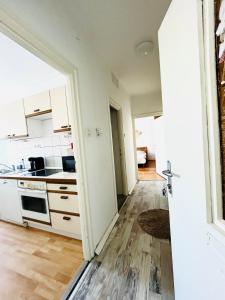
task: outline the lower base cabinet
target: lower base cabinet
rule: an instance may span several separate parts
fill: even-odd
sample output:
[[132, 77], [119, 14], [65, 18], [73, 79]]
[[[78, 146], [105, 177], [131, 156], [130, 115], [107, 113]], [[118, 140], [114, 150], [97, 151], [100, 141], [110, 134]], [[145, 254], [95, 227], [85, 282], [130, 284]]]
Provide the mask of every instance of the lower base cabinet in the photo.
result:
[[57, 213], [51, 212], [51, 218], [52, 228], [70, 233], [79, 235], [81, 234], [80, 221], [80, 217], [66, 214]]
[[20, 200], [17, 189], [17, 181], [13, 179], [0, 179], [0, 219], [6, 221], [21, 224], [23, 223], [22, 219], [21, 208]]

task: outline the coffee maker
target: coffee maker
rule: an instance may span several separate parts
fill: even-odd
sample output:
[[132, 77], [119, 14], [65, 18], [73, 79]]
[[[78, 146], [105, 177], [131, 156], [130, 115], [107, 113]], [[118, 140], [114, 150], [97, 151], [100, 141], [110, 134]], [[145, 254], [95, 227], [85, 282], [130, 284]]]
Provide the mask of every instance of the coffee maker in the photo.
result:
[[30, 157], [31, 158], [28, 158], [29, 163], [30, 161], [30, 168], [29, 170], [30, 172], [44, 169], [45, 168], [44, 159], [43, 157]]

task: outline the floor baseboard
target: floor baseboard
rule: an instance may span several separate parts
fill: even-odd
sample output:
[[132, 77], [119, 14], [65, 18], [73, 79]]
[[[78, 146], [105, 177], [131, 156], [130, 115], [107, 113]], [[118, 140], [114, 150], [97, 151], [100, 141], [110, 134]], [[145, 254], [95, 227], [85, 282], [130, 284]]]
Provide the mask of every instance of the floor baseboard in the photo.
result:
[[128, 194], [129, 195], [131, 195], [138, 181], [139, 180], [136, 180], [133, 186], [130, 190]]
[[107, 239], [108, 239], [108, 237], [112, 230], [115, 224], [119, 217], [119, 215], [117, 212], [113, 219], [111, 223], [106, 231], [98, 245], [95, 250], [95, 252], [98, 256], [99, 255], [103, 248]]

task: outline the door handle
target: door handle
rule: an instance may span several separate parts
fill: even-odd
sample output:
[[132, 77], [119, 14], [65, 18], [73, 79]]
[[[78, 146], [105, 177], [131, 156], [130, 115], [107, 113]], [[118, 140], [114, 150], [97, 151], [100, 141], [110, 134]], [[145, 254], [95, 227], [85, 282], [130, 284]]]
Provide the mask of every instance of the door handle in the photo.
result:
[[173, 172], [172, 174], [171, 170], [163, 170], [162, 173], [166, 176], [171, 178], [172, 176], [173, 178]]
[[165, 197], [167, 197], [167, 188], [165, 186], [162, 190], [162, 195]]
[[69, 188], [65, 186], [60, 186], [59, 189], [62, 190], [67, 190]]

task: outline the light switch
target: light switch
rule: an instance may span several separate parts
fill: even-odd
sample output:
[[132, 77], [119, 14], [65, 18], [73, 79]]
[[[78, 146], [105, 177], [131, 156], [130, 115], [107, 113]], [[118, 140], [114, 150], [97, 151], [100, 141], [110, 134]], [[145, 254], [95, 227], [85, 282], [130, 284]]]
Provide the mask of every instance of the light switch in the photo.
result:
[[98, 137], [102, 135], [103, 135], [103, 130], [100, 128], [96, 128], [96, 136]]

